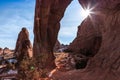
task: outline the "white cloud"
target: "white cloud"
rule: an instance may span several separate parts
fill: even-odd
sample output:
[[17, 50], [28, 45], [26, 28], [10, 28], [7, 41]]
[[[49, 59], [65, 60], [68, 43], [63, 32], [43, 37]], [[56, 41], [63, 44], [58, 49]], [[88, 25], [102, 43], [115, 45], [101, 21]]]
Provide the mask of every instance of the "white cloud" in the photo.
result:
[[77, 31], [77, 27], [61, 27], [59, 34], [59, 36], [70, 37], [74, 37], [75, 36]]
[[5, 39], [0, 39], [0, 47], [5, 48], [3, 47], [7, 47], [11, 49], [14, 49], [15, 45], [12, 45], [16, 43], [16, 41], [15, 40], [10, 38], [8, 39], [3, 38]]
[[[0, 11], [1, 16], [0, 17], [0, 47], [5, 47], [5, 46], [9, 47], [14, 48], [18, 34], [20, 31], [22, 27], [27, 27], [28, 31], [29, 29], [30, 37], [31, 41], [33, 41], [33, 30], [34, 14], [35, 0], [23, 0], [25, 1], [24, 3], [20, 2], [13, 4], [9, 4], [8, 6], [2, 7], [2, 9]], [[66, 11], [64, 16], [62, 20], [61, 21], [61, 28], [59, 32], [58, 39], [59, 39], [61, 43], [65, 43], [66, 44], [71, 42], [76, 36], [77, 32], [77, 28], [79, 24], [80, 24], [82, 20], [80, 14], [81, 7], [80, 6], [78, 3], [78, 0], [73, 0], [72, 4], [65, 10], [69, 10], [67, 11]], [[3, 43], [5, 44], [2, 44]]]
[[77, 34], [77, 27], [75, 26], [73, 27], [61, 27], [60, 31], [59, 32], [58, 39], [61, 43], [65, 44], [69, 44], [70, 43], [74, 40]]
[[68, 44], [74, 40], [77, 34], [78, 27], [81, 23], [83, 20], [83, 18], [81, 18], [81, 12], [82, 8], [79, 3], [78, 0], [73, 0], [72, 2], [68, 7], [65, 12], [63, 19], [61, 21], [61, 28], [59, 32], [58, 38], [61, 43]]
[[6, 5], [0, 12], [1, 13], [0, 20], [0, 47], [4, 47], [2, 48], [6, 47], [13, 48], [15, 47], [15, 45], [17, 38], [18, 34], [20, 31], [22, 27], [26, 27], [29, 30], [31, 41], [33, 41], [33, 28], [34, 12], [34, 2], [31, 0], [31, 2], [30, 0], [28, 4], [28, 2], [26, 3], [27, 2], [21, 3], [19, 3], [12, 5], [7, 8], [6, 9]]

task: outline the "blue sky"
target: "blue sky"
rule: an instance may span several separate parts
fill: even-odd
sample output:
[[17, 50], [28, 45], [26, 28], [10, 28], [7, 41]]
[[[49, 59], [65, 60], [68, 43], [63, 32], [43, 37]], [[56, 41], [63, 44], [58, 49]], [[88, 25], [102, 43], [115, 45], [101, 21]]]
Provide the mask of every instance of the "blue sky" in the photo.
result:
[[[14, 49], [18, 34], [20, 31], [22, 27], [26, 27], [28, 29], [30, 34], [30, 39], [32, 43], [33, 41], [33, 29], [34, 17], [35, 1], [36, 0], [0, 0], [0, 47], [5, 48], [3, 47], [8, 47], [12, 49]], [[73, 41], [73, 40], [76, 36], [77, 32], [77, 28], [80, 24], [83, 19], [84, 18], [80, 15], [81, 11], [82, 10], [80, 5], [77, 0], [73, 0], [71, 4], [70, 4], [66, 10], [65, 14], [62, 20], [61, 21], [61, 28], [59, 32], [58, 38], [61, 43], [68, 44]]]

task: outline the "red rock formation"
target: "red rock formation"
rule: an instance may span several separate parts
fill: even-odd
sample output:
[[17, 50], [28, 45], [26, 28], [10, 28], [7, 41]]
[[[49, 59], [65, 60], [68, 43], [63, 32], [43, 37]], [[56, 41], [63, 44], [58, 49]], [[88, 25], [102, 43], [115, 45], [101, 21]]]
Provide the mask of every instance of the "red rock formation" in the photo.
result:
[[53, 51], [55, 52], [59, 51], [57, 50], [60, 49], [61, 45], [59, 41], [57, 40], [54, 47]]
[[58, 33], [60, 26], [60, 21], [64, 14], [66, 8], [69, 4], [72, 1], [70, 0], [36, 0], [35, 18], [34, 21], [34, 44], [33, 48], [34, 54], [38, 62], [38, 66], [44, 68], [51, 69], [55, 68], [55, 67], [54, 58], [55, 60], [53, 53], [53, 48], [56, 42]]
[[28, 57], [32, 57], [32, 47], [31, 43], [29, 39], [29, 33], [26, 28], [22, 28], [22, 29], [19, 34], [18, 37], [16, 44], [15, 53], [19, 61], [21, 61], [26, 54]]
[[69, 47], [70, 51], [77, 53], [81, 53], [84, 49], [85, 50], [90, 52], [87, 54], [83, 54], [86, 55], [91, 55], [92, 53], [95, 54], [95, 46], [97, 46], [97, 44], [101, 44], [101, 37], [100, 28], [99, 30], [97, 25], [97, 27], [94, 27], [90, 19], [88, 17], [87, 20], [86, 18], [78, 28], [78, 31], [77, 36], [74, 40], [70, 45]]
[[[86, 48], [92, 50], [92, 49], [96, 50], [96, 46], [97, 48], [99, 44], [99, 38], [97, 42], [95, 38], [93, 37], [100, 36], [102, 40], [100, 41], [101, 43], [101, 45], [96, 53], [96, 55], [92, 58], [89, 61], [86, 68], [83, 70], [76, 70], [65, 73], [63, 72], [57, 72], [53, 74], [53, 79], [56, 80], [60, 79], [63, 80], [70, 80], [68, 79], [75, 80], [120, 80], [120, 75], [119, 77], [120, 71], [120, 26], [120, 0], [79, 0], [80, 4], [85, 8], [89, 5], [91, 6], [89, 7], [94, 7], [93, 12], [95, 13], [90, 15], [92, 16], [90, 17], [89, 17], [83, 22], [79, 28], [78, 34], [76, 39], [75, 39], [71, 45], [71, 46], [73, 45], [77, 47], [76, 49], [71, 47], [73, 51], [77, 51], [79, 50], [78, 47], [82, 48]], [[95, 40], [96, 45], [93, 45], [94, 43]], [[76, 44], [78, 43], [79, 45]]]
[[29, 70], [30, 68], [28, 67], [32, 67], [29, 65], [33, 65], [31, 64], [35, 62], [32, 62], [32, 55], [33, 55], [32, 51], [32, 47], [31, 43], [29, 39], [29, 33], [27, 29], [26, 28], [22, 28], [22, 29], [19, 34], [18, 37], [16, 44], [15, 53], [15, 54], [17, 58], [18, 63], [17, 64], [16, 66], [18, 70], [18, 78], [24, 80], [22, 79], [29, 80], [27, 78], [31, 76], [32, 72], [31, 75], [30, 73], [28, 77], [28, 73], [31, 72]]

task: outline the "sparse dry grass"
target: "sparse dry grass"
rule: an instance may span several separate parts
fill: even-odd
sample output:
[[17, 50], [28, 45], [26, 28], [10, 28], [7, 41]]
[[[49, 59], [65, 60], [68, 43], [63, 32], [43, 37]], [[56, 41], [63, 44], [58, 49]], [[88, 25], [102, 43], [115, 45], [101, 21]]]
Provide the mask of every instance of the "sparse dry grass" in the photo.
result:
[[63, 53], [55, 53], [56, 59], [55, 58], [55, 63], [58, 69], [62, 70], [63, 71], [74, 69], [75, 65], [75, 63], [74, 59], [70, 53], [66, 53], [62, 52]]

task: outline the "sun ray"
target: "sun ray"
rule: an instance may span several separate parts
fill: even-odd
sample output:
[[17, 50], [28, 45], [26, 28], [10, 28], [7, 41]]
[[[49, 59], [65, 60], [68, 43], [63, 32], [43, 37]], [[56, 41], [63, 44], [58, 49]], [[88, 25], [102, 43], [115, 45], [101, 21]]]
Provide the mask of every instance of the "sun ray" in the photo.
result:
[[86, 8], [82, 9], [81, 14], [84, 19], [88, 17], [89, 16], [90, 18], [92, 14], [95, 14], [95, 12], [93, 12], [93, 11], [95, 7], [90, 7], [90, 6], [89, 4]]
[[82, 17], [85, 18], [91, 14], [91, 11], [88, 9], [84, 10], [84, 8], [81, 12]]

